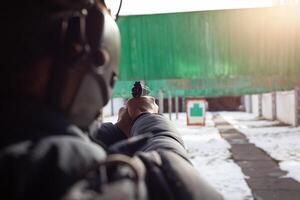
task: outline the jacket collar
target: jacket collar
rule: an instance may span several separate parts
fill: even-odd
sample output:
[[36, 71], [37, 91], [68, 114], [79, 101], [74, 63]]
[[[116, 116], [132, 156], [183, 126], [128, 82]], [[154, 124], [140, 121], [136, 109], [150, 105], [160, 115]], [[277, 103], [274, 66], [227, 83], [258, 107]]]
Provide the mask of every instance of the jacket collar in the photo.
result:
[[2, 147], [14, 143], [26, 140], [38, 140], [44, 137], [56, 135], [70, 135], [85, 138], [87, 138], [85, 134], [77, 127], [68, 121], [64, 115], [40, 103], [22, 99], [24, 100], [20, 100], [6, 101], [2, 102], [0, 106], [0, 136], [1, 140], [0, 143], [0, 147]]

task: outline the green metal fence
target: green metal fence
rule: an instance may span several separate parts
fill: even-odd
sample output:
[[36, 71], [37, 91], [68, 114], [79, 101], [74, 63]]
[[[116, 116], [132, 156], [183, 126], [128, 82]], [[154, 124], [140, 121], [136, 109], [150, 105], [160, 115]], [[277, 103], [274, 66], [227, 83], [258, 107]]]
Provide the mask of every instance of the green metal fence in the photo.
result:
[[[152, 80], [146, 81], [147, 86], [150, 88], [152, 96], [156, 96], [160, 90], [167, 95], [170, 94], [173, 96], [201, 96], [205, 97], [226, 96], [236, 96], [248, 94], [264, 93], [267, 92], [293, 89], [296, 85], [300, 85], [300, 80], [299, 75], [294, 75], [287, 78], [283, 78], [280, 76], [276, 76], [254, 79], [251, 77], [245, 77], [237, 79], [199, 79], [185, 80], [181, 79], [157, 80]], [[115, 97], [122, 97], [127, 98], [131, 96], [131, 89], [133, 86], [134, 81], [117, 81], [113, 93]]]
[[207, 11], [139, 16], [124, 16], [119, 19], [118, 23], [121, 31], [122, 45], [120, 72], [120, 80], [114, 91], [115, 96], [121, 95], [128, 89], [125, 82], [132, 80], [145, 80], [153, 91], [169, 88], [173, 95], [198, 96], [212, 96], [235, 95], [289, 89], [299, 84], [300, 70], [300, 59], [298, 55], [300, 48], [300, 7], [284, 7]]

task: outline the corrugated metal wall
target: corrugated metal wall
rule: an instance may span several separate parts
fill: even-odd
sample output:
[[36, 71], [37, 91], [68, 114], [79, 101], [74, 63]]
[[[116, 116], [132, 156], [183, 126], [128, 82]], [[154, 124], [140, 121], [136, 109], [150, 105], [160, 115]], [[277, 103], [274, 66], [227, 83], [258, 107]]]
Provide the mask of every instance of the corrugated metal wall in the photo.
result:
[[[117, 96], [122, 94], [126, 87], [125, 81], [145, 79], [153, 91], [160, 89], [171, 90], [173, 95], [196, 96], [217, 96], [236, 95], [288, 89], [300, 84], [300, 59], [298, 55], [300, 48], [300, 7], [284, 7], [209, 11], [153, 15], [121, 17], [118, 22], [121, 31], [122, 43], [120, 74], [120, 81], [115, 89], [114, 95]], [[131, 82], [126, 84], [131, 88]]]

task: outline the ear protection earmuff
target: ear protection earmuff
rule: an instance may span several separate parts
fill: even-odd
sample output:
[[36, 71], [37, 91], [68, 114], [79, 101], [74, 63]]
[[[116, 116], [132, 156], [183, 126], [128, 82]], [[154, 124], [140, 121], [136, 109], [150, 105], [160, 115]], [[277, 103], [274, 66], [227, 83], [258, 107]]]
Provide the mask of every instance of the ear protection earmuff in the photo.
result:
[[[88, 63], [93, 67], [97, 68], [98, 72], [114, 71], [115, 75], [117, 74], [117, 67], [119, 59], [120, 44], [119, 33], [118, 29], [115, 23], [109, 15], [108, 11], [98, 4], [96, 4], [89, 8], [73, 13], [71, 17], [62, 20], [61, 27], [60, 42], [61, 40], [61, 50], [57, 51], [57, 55], [64, 66], [74, 67], [81, 63]], [[115, 78], [111, 76], [110, 80], [107, 80], [108, 86], [112, 87]], [[114, 68], [111, 70], [108, 68]]]
[[88, 55], [90, 51], [90, 47], [86, 40], [86, 21], [87, 11], [88, 10], [84, 9], [79, 12], [74, 13], [70, 18], [64, 19], [61, 22], [60, 43], [61, 50], [59, 50], [57, 55], [63, 63], [64, 66], [70, 66], [68, 67], [76, 66], [82, 62]]
[[[75, 96], [67, 112], [72, 121], [80, 127], [87, 127], [99, 111], [108, 101], [111, 95], [113, 86], [117, 76], [117, 67], [119, 62], [120, 40], [119, 32], [116, 24], [107, 11], [102, 5], [97, 4], [83, 11], [77, 16], [68, 20], [68, 26], [62, 24], [63, 42], [63, 48], [65, 52], [62, 52], [64, 65], [71, 67], [65, 69], [69, 71], [81, 65], [81, 64], [88, 65], [87, 71], [82, 79]], [[65, 91], [61, 90], [62, 94]]]

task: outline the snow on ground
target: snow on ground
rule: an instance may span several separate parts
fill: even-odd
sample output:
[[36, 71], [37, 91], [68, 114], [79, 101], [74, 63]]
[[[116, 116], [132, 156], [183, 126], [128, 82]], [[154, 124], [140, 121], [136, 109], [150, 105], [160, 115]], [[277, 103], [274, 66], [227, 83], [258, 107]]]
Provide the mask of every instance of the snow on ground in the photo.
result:
[[220, 114], [233, 125], [237, 129], [246, 135], [251, 143], [253, 143], [258, 147], [262, 149], [266, 152], [273, 158], [279, 161], [279, 165], [281, 169], [288, 172], [287, 177], [290, 177], [300, 182], [300, 127], [285, 126], [281, 123], [277, 121], [272, 121], [259, 119], [253, 114], [246, 113], [242, 112], [221, 112]]
[[[252, 199], [251, 191], [245, 181], [245, 177], [239, 166], [235, 164], [231, 158], [230, 146], [220, 135], [217, 128], [215, 128], [211, 113], [207, 113], [206, 123], [206, 127], [192, 126], [186, 126], [186, 117], [185, 113], [179, 113], [179, 117], [177, 121], [174, 113], [172, 116], [172, 120], [174, 124], [178, 129], [184, 141], [190, 159], [203, 178], [207, 181], [218, 191], [223, 195], [226, 200], [248, 200]], [[117, 116], [104, 118], [104, 122], [116, 122]], [[164, 114], [168, 119], [169, 115]]]
[[206, 123], [206, 127], [192, 126], [186, 126], [186, 117], [185, 113], [179, 113], [179, 120], [175, 120], [175, 116], [173, 113], [172, 118], [174, 123], [177, 127], [183, 138], [190, 159], [199, 172], [202, 177], [206, 180], [228, 200], [245, 200], [252, 199], [251, 191], [245, 181], [245, 177], [242, 172], [239, 166], [235, 164], [231, 158], [230, 148], [230, 144], [223, 139], [221, 137], [217, 128], [215, 128], [211, 113], [207, 113]]

